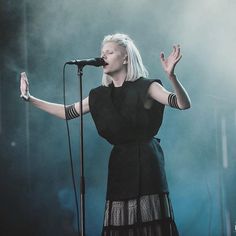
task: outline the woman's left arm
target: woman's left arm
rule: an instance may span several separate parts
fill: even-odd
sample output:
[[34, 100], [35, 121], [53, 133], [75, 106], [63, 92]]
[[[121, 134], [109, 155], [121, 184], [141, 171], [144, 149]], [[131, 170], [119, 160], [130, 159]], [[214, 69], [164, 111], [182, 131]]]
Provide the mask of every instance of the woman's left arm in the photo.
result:
[[182, 56], [180, 53], [180, 49], [179, 45], [175, 46], [174, 44], [173, 49], [173, 50], [169, 56], [165, 59], [163, 51], [160, 55], [160, 58], [162, 66], [172, 84], [174, 90], [174, 94], [168, 91], [162, 86], [156, 82], [152, 83], [149, 88], [148, 92], [149, 96], [161, 103], [167, 105], [169, 105], [173, 107], [178, 108], [182, 110], [187, 109], [191, 107], [191, 102], [189, 96], [187, 92], [183, 86], [177, 78], [174, 72], [175, 67], [180, 60]]

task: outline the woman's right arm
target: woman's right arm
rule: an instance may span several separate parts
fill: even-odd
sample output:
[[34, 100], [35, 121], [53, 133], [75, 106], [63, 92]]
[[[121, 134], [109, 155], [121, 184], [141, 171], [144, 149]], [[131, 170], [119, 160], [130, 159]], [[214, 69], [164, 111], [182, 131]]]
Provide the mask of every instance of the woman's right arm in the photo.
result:
[[[29, 102], [36, 107], [46, 112], [62, 119], [66, 119], [65, 111], [64, 106], [63, 104], [51, 103], [37, 98], [29, 94], [29, 85], [27, 77], [25, 72], [22, 72], [21, 74], [20, 85], [21, 97], [28, 101]], [[83, 109], [83, 114], [85, 114], [89, 112], [89, 104], [88, 97], [82, 101]], [[76, 102], [74, 107], [79, 116], [80, 114], [80, 102]]]

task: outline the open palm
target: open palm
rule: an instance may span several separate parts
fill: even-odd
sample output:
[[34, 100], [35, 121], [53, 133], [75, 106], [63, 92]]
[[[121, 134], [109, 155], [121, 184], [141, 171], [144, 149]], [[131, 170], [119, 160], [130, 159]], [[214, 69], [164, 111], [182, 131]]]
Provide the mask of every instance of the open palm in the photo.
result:
[[177, 63], [178, 63], [182, 56], [180, 53], [180, 46], [178, 45], [174, 45], [171, 53], [166, 59], [163, 52], [161, 52], [160, 57], [161, 63], [164, 70], [167, 74], [168, 75], [170, 76], [174, 74], [174, 70]]

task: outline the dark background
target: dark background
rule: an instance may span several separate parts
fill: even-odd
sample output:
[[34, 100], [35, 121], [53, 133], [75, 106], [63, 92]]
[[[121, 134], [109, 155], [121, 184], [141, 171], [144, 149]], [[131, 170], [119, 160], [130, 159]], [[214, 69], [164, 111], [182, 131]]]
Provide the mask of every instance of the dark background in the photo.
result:
[[[140, 51], [152, 78], [161, 78], [166, 88], [171, 89], [170, 84], [163, 72], [159, 60], [159, 54], [162, 50], [168, 55], [174, 43], [179, 43], [182, 49], [183, 57], [176, 70], [177, 75], [188, 91], [192, 100], [192, 108], [184, 112], [166, 108], [164, 122], [159, 134], [166, 158], [166, 168], [176, 220], [181, 235], [196, 236], [210, 235], [215, 236], [236, 234], [234, 230], [236, 222], [236, 190], [235, 186], [236, 152], [235, 144], [236, 116], [235, 90], [236, 86], [235, 71], [236, 33], [235, 0], [188, 1], [120, 0], [116, 1], [102, 0], [76, 0], [6, 1], [0, 0], [0, 143], [0, 181], [1, 185], [0, 200], [0, 236], [15, 235], [44, 236], [77, 235], [77, 222], [68, 151], [65, 122], [47, 114], [22, 101], [19, 97], [19, 73], [26, 70], [30, 83], [30, 91], [32, 95], [53, 102], [62, 103], [62, 68], [65, 61], [76, 58], [87, 58], [100, 56], [100, 43], [105, 35], [118, 32], [129, 34], [134, 40]], [[106, 186], [107, 164], [111, 146], [105, 141], [99, 138], [89, 113], [85, 119], [85, 161], [86, 191], [86, 228], [88, 236], [99, 235], [102, 225]], [[77, 101], [79, 96], [76, 67], [67, 68], [66, 86], [68, 103]], [[79, 121], [74, 120], [70, 122], [73, 157], [77, 182], [79, 174]], [[100, 85], [102, 72], [100, 68], [84, 68], [84, 96], [88, 95], [90, 89]]]

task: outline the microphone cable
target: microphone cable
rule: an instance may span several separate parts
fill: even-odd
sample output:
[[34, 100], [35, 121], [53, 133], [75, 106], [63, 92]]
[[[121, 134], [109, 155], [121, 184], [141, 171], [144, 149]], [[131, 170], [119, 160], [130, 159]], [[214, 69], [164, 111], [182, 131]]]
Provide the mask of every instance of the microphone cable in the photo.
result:
[[[78, 231], [78, 235], [80, 235], [79, 217], [79, 208], [77, 192], [75, 177], [73, 161], [72, 155], [71, 144], [70, 131], [69, 127], [68, 120], [65, 118], [67, 134], [68, 143], [69, 155], [70, 164], [71, 170], [71, 174], [73, 186], [74, 196], [75, 197], [76, 211]], [[64, 109], [66, 112], [66, 99], [65, 82], [65, 68], [67, 64], [65, 63], [63, 67], [63, 101]]]

